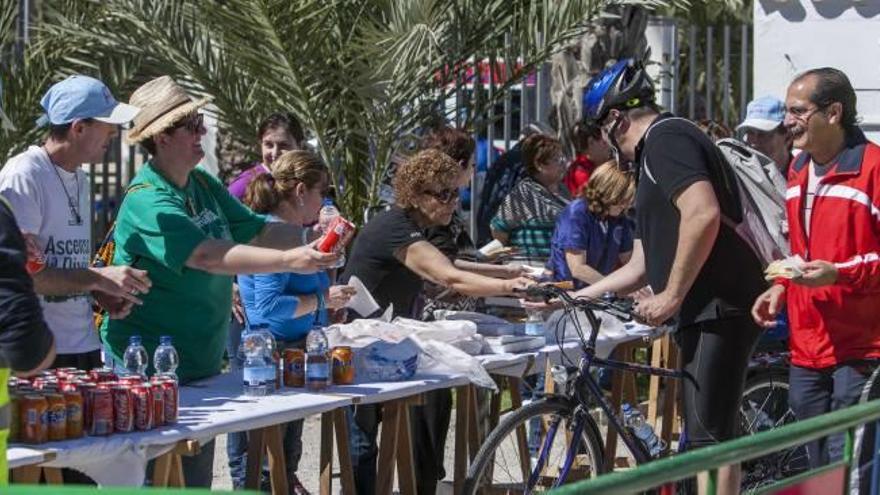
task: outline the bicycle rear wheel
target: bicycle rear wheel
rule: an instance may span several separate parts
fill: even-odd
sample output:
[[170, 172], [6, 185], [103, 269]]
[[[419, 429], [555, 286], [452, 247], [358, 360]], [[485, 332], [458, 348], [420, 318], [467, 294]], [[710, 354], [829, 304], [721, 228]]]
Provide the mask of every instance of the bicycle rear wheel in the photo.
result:
[[[748, 379], [745, 385], [740, 411], [741, 427], [743, 435], [749, 435], [783, 426], [796, 420], [788, 404], [788, 394], [789, 386], [786, 373], [776, 370], [768, 370], [759, 373]], [[801, 445], [751, 460], [742, 463], [742, 492], [751, 492], [777, 481], [794, 476], [808, 469], [808, 461], [805, 447]]]
[[[605, 472], [605, 465], [598, 427], [592, 417], [586, 413], [578, 413], [581, 432], [575, 439], [573, 417], [577, 404], [563, 397], [549, 397], [529, 404], [507, 415], [491, 433], [481, 447], [469, 469], [463, 493], [467, 495], [478, 494], [508, 494], [525, 493], [530, 485], [529, 493], [549, 491], [559, 478], [570, 449], [575, 449], [576, 455], [563, 480], [566, 484], [592, 477]], [[539, 418], [541, 425], [533, 438], [526, 438], [530, 423], [534, 418]], [[536, 469], [540, 464], [543, 469]]]

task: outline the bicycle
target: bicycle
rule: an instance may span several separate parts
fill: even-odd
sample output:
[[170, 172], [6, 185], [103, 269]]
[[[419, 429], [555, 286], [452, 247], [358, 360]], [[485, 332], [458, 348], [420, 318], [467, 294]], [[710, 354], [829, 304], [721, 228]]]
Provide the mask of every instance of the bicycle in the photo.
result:
[[[552, 375], [560, 392], [547, 395], [507, 415], [489, 435], [481, 446], [468, 472], [463, 493], [469, 495], [476, 493], [530, 493], [558, 487], [567, 482], [577, 481], [608, 472], [612, 460], [605, 459], [599, 426], [589, 412], [593, 404], [597, 404], [608, 420], [608, 428], [614, 428], [638, 465], [652, 460], [645, 445], [621, 420], [590, 371], [595, 366], [678, 379], [685, 375], [680, 371], [600, 358], [594, 354], [601, 321], [594, 311], [600, 311], [626, 322], [633, 320], [631, 300], [609, 298], [597, 299], [573, 298], [563, 289], [548, 284], [525, 289], [526, 297], [547, 299], [558, 298], [563, 304], [564, 317], [558, 322], [570, 320], [579, 340], [581, 355], [576, 365], [566, 355], [558, 323], [555, 330], [556, 342], [562, 352], [563, 365], [553, 366]], [[536, 453], [530, 452], [526, 433], [533, 418], [541, 421]], [[586, 316], [591, 328], [589, 336], [585, 336], [576, 315], [579, 310]], [[506, 455], [510, 449], [519, 457], [512, 460]], [[556, 438], [563, 422], [564, 438]]]

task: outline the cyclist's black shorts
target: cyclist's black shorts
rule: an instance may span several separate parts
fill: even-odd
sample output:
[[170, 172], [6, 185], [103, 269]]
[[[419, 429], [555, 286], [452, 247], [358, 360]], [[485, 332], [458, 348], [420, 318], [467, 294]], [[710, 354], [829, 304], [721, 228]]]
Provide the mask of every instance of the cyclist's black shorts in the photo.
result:
[[744, 315], [726, 319], [705, 321], [681, 328], [676, 333], [675, 338], [681, 352], [682, 369], [692, 377], [683, 379], [683, 414], [685, 422], [685, 433], [688, 449], [709, 445], [737, 437], [739, 408], [749, 359], [762, 332], [749, 316]]

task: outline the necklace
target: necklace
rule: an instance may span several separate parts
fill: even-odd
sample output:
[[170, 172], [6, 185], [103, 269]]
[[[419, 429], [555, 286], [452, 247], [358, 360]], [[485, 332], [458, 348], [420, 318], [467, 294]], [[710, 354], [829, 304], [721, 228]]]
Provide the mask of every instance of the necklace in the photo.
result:
[[78, 174], [74, 171], [74, 177], [76, 185], [76, 195], [72, 197], [67, 188], [58, 170], [58, 165], [50, 160], [54, 171], [64, 191], [66, 198], [67, 196], [69, 210], [73, 221], [68, 223], [71, 225], [82, 225], [82, 219], [79, 206], [80, 188], [78, 178]]

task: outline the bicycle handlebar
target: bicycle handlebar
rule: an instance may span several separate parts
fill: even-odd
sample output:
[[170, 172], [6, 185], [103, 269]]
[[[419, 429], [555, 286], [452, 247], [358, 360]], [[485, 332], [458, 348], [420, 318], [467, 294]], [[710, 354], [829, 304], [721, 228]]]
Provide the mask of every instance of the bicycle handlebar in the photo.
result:
[[600, 299], [581, 297], [573, 297], [564, 286], [553, 284], [540, 285], [536, 284], [525, 289], [516, 289], [515, 292], [523, 293], [527, 298], [548, 300], [554, 298], [562, 300], [564, 304], [585, 309], [603, 311], [625, 322], [635, 319], [633, 313], [633, 300], [629, 298], [619, 298], [615, 296]]

